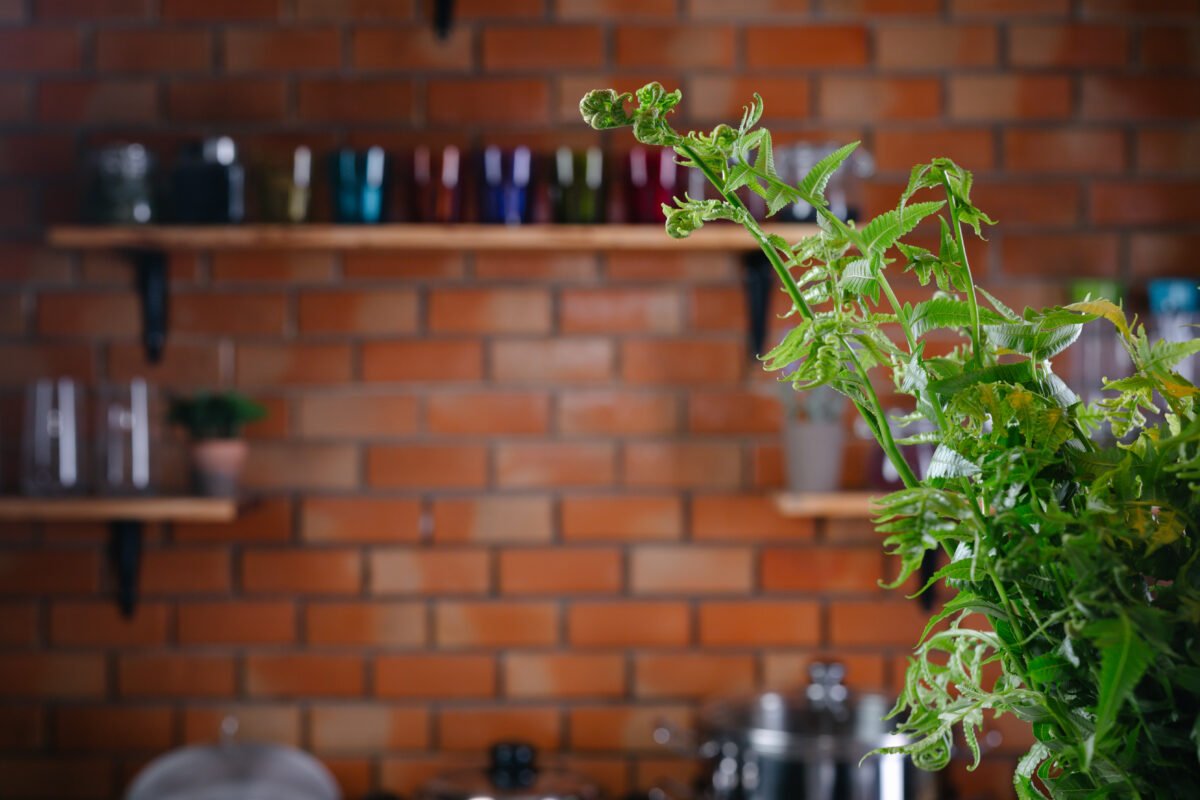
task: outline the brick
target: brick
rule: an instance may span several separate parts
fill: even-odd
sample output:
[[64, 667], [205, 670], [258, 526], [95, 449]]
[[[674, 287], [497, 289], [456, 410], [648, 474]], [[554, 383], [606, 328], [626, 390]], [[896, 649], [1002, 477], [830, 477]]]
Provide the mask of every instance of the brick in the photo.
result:
[[291, 504], [287, 501], [262, 499], [242, 510], [235, 521], [222, 524], [177, 522], [173, 524], [173, 534], [177, 542], [220, 542], [245, 541], [262, 542], [287, 540], [291, 538], [292, 524]]
[[0, 730], [0, 745], [7, 753], [22, 752], [35, 752], [45, 747], [46, 733], [46, 716], [43, 708], [31, 706], [11, 706], [0, 708], [0, 721], [4, 722]]
[[241, 560], [241, 586], [250, 593], [299, 594], [334, 594], [357, 593], [362, 585], [362, 566], [360, 554], [356, 550], [327, 548], [307, 550], [285, 550], [272, 548], [247, 550], [243, 552]]
[[545, 433], [548, 429], [550, 405], [547, 394], [504, 392], [472, 393], [436, 394], [427, 398], [426, 427], [430, 433], [453, 435], [526, 434]]
[[102, 697], [106, 692], [107, 679], [105, 660], [102, 654], [60, 653], [33, 653], [0, 654], [0, 695], [28, 700], [32, 698], [79, 698]]
[[876, 132], [874, 154], [879, 171], [901, 171], [907, 174], [913, 165], [930, 161], [934, 157], [943, 156], [948, 157], [972, 171], [986, 171], [995, 167], [995, 151], [993, 133], [987, 129], [969, 128], [927, 131], [881, 130]]
[[389, 549], [376, 549], [370, 554], [371, 590], [375, 595], [409, 594], [426, 596], [444, 594], [456, 595], [486, 593], [491, 585], [491, 561], [488, 551], [480, 549]]
[[179, 606], [177, 636], [180, 644], [195, 645], [289, 644], [296, 640], [295, 608], [290, 601], [229, 601], [209, 603], [184, 603]]
[[301, 535], [304, 540], [312, 542], [335, 543], [340, 542], [407, 543], [416, 542], [420, 535], [421, 506], [416, 500], [363, 497], [310, 497], [304, 499], [301, 511]]
[[468, 340], [425, 340], [408, 342], [367, 342], [362, 349], [363, 378], [367, 381], [385, 382], [416, 381], [468, 381], [481, 379], [483, 372], [483, 350], [481, 342]]
[[998, 56], [998, 36], [996, 28], [986, 25], [939, 25], [903, 26], [897, 25], [878, 28], [876, 42], [876, 61], [882, 68], [900, 70], [995, 66]]
[[549, 498], [537, 496], [502, 496], [490, 495], [476, 498], [447, 498], [435, 500], [433, 506], [433, 536], [437, 543], [459, 543], [470, 542], [487, 543], [510, 542], [534, 543], [550, 541], [553, 532], [552, 509]]
[[620, 67], [685, 69], [733, 67], [735, 55], [734, 29], [728, 26], [710, 26], [688, 25], [684, 26], [622, 26], [617, 28], [615, 40], [615, 64]]
[[169, 707], [122, 708], [109, 706], [94, 707], [72, 707], [56, 709], [54, 720], [57, 746], [68, 751], [101, 752], [156, 752], [169, 748], [173, 741], [172, 729], [173, 713]]
[[302, 283], [327, 282], [332, 279], [334, 265], [332, 255], [325, 253], [300, 251], [240, 250], [220, 250], [212, 254], [212, 277], [216, 283]]
[[347, 19], [395, 20], [406, 21], [413, 19], [415, 7], [413, 3], [390, 0], [296, 0], [295, 13], [298, 19], [342, 20]]
[[775, 547], [762, 552], [760, 570], [762, 585], [765, 591], [847, 592], [880, 592], [879, 581], [883, 579], [883, 556], [877, 548], [785, 548]]
[[60, 20], [99, 19], [144, 19], [153, 15], [154, 4], [146, 0], [110, 0], [104, 3], [94, 3], [87, 0], [36, 0], [33, 15], [42, 20], [53, 19]]
[[1132, 15], [1143, 17], [1150, 15], [1194, 17], [1195, 13], [1200, 10], [1194, 0], [1084, 0], [1081, 10], [1084, 16], [1121, 16]]
[[234, 694], [236, 687], [235, 665], [233, 657], [196, 654], [135, 654], [121, 655], [117, 665], [118, 685], [121, 696], [129, 698], [156, 697], [228, 697]]
[[732, 488], [741, 484], [742, 456], [739, 444], [696, 442], [638, 442], [629, 444], [624, 448], [622, 465], [625, 485], [650, 488]]
[[167, 90], [167, 117], [174, 122], [198, 122], [273, 121], [282, 119], [286, 113], [286, 85], [283, 80], [271, 79], [215, 79], [172, 83]]
[[247, 694], [253, 697], [345, 697], [362, 695], [364, 686], [362, 659], [356, 656], [303, 653], [284, 654], [249, 654], [245, 660], [245, 684]]
[[185, 708], [183, 734], [185, 743], [210, 745], [224, 718], [231, 715], [239, 721], [238, 733], [248, 741], [273, 743], [296, 747], [300, 745], [300, 710], [295, 704], [275, 705], [257, 703], [250, 705], [207, 705], [200, 707]]
[[1004, 133], [1005, 165], [1012, 172], [1050, 173], [1054, 172], [1107, 173], [1120, 172], [1125, 169], [1125, 138], [1123, 132], [1112, 130], [1009, 130]]
[[168, 29], [156, 27], [152, 29], [102, 29], [97, 31], [95, 42], [97, 67], [102, 71], [148, 73], [159, 74], [177, 72], [207, 71], [212, 65], [212, 41], [209, 31], [198, 29]]
[[810, 682], [809, 666], [813, 663], [841, 663], [846, 669], [844, 684], [851, 688], [866, 691], [879, 691], [884, 685], [885, 659], [878, 654], [793, 652], [767, 652], [763, 659], [763, 687], [777, 691], [793, 691], [796, 687]]
[[428, 82], [427, 113], [429, 121], [439, 124], [475, 124], [512, 125], [516, 119], [510, 109], [521, 108], [520, 122], [525, 125], [549, 122], [550, 93], [548, 83], [541, 79], [492, 79], [475, 80], [432, 79]]
[[796, 601], [780, 602], [722, 602], [701, 604], [699, 611], [699, 634], [701, 644], [707, 646], [797, 646], [818, 644], [820, 637], [820, 609], [817, 603]]
[[1136, 77], [1088, 75], [1083, 77], [1081, 115], [1086, 119], [1127, 123], [1139, 120], [1157, 120], [1188, 119], [1194, 115], [1193, 109], [1200, 105], [1200, 85], [1192, 79], [1172, 76]]
[[691, 545], [687, 547], [647, 546], [638, 548], [630, 555], [630, 587], [635, 594], [668, 594], [683, 593], [712, 594], [748, 592], [752, 587], [754, 566], [751, 552], [748, 548]]
[[224, 68], [231, 74], [247, 72], [282, 71], [294, 72], [298, 71], [335, 68], [341, 65], [341, 38], [338, 29], [330, 28], [300, 28], [278, 29], [254, 28], [231, 28], [224, 30]]
[[40, 617], [38, 606], [32, 603], [5, 603], [0, 606], [0, 645], [7, 646], [31, 646], [37, 643], [40, 637]]
[[487, 449], [481, 446], [471, 445], [414, 445], [401, 446], [373, 446], [367, 452], [367, 470], [368, 482], [372, 487], [393, 488], [478, 488], [486, 485], [488, 480]]
[[352, 393], [343, 392], [335, 393], [305, 394], [299, 399], [297, 409], [298, 432], [305, 437], [322, 438], [326, 437], [381, 438], [413, 434], [417, 431], [419, 404], [418, 398], [410, 394], [392, 394], [368, 393], [357, 389]]
[[814, 534], [814, 522], [810, 519], [793, 519], [782, 516], [777, 510], [771, 497], [764, 495], [738, 494], [720, 494], [716, 495], [697, 495], [692, 498], [690, 515], [693, 539], [709, 541], [812, 541]]
[[75, 30], [58, 28], [10, 28], [0, 31], [0, 70], [16, 73], [56, 72], [76, 70], [81, 66], [81, 42], [79, 33]]
[[603, 0], [554, 0], [553, 9], [556, 18], [567, 20], [587, 20], [605, 22], [611, 19], [650, 18], [670, 19], [676, 15], [676, 4], [670, 0]]
[[633, 288], [625, 289], [568, 289], [561, 294], [559, 310], [561, 330], [565, 333], [622, 333], [639, 332], [670, 333], [679, 332], [682, 327], [682, 310], [679, 293], [670, 290]]
[[435, 612], [435, 639], [439, 647], [448, 648], [537, 646], [554, 644], [558, 637], [558, 612], [554, 603], [514, 602], [454, 602], [446, 601], [437, 605]]
[[821, 118], [834, 121], [907, 120], [931, 119], [941, 115], [941, 81], [929, 78], [883, 78], [821, 77], [819, 85], [818, 113]]
[[637, 496], [633, 495], [602, 495], [567, 497], [562, 500], [562, 532], [565, 539], [575, 541], [633, 541], [672, 540], [681, 538], [683, 529], [683, 512], [681, 499], [670, 495]]
[[492, 376], [496, 381], [523, 383], [590, 383], [608, 381], [613, 375], [615, 359], [613, 342], [602, 339], [582, 339], [573, 338], [539, 341], [499, 341], [491, 343], [490, 356]]
[[136, 615], [126, 620], [112, 603], [105, 602], [62, 602], [53, 604], [50, 610], [50, 641], [57, 646], [141, 646], [165, 643], [169, 621], [169, 607], [159, 603], [139, 603]]
[[0, 139], [0, 173], [7, 176], [46, 177], [54, 175], [64, 176], [70, 173], [72, 163], [74, 159], [74, 146], [67, 137], [43, 134], [35, 135], [23, 135], [5, 136]]
[[298, 313], [299, 330], [305, 334], [395, 334], [416, 333], [418, 324], [417, 294], [410, 290], [375, 290], [366, 291], [312, 291], [302, 293], [299, 298]]
[[546, 291], [537, 289], [436, 289], [429, 294], [428, 323], [431, 331], [461, 333], [547, 333], [550, 329], [550, 298]]
[[679, 384], [733, 383], [743, 375], [743, 349], [737, 341], [671, 340], [656, 339], [651, 340], [630, 340], [622, 343], [621, 357], [623, 378], [629, 383], [649, 385]]
[[777, 433], [782, 423], [782, 412], [779, 386], [766, 386], [769, 393], [740, 391], [734, 392], [701, 391], [690, 394], [688, 402], [688, 427], [691, 432], [705, 434], [730, 434]]
[[694, 723], [694, 712], [684, 705], [620, 706], [597, 706], [573, 707], [569, 712], [568, 723], [572, 748], [576, 750], [616, 751], [624, 753], [642, 753], [660, 754], [662, 745], [653, 739], [654, 730], [665, 723], [678, 730], [690, 730]]
[[101, 800], [109, 796], [108, 787], [114, 785], [114, 764], [108, 759], [56, 755], [52, 757], [6, 757], [0, 760], [0, 780], [8, 792], [35, 800]]
[[690, 324], [692, 328], [707, 331], [745, 331], [747, 327], [747, 304], [745, 292], [737, 286], [705, 286], [696, 288], [691, 292], [690, 313]]
[[30, 102], [33, 87], [22, 83], [0, 84], [0, 122], [9, 123], [27, 122], [31, 117]]
[[558, 709], [548, 707], [482, 708], [446, 708], [439, 713], [440, 747], [445, 750], [479, 753], [497, 741], [526, 741], [543, 752], [555, 751], [561, 738], [561, 721]]
[[[473, 274], [476, 281], [488, 281], [509, 282], [518, 281], [592, 283], [598, 281], [597, 255], [592, 253], [548, 252], [478, 252], [475, 256]], [[563, 117], [573, 123], [578, 116], [577, 100], [571, 116]]]
[[640, 654], [635, 657], [635, 695], [640, 698], [697, 698], [751, 691], [754, 687], [754, 658], [748, 655], [719, 655], [688, 653], [684, 654]]
[[329, 383], [345, 383], [351, 379], [351, 352], [349, 346], [330, 344], [241, 344], [237, 350], [236, 379], [239, 386], [307, 385]]
[[39, 295], [36, 313], [36, 328], [41, 335], [104, 337], [133, 337], [140, 331], [140, 320], [136, 298], [132, 294], [55, 293]]
[[1089, 276], [1117, 278], [1119, 274], [1119, 244], [1117, 236], [1109, 234], [1007, 234], [1000, 240], [1002, 272], [1007, 275], [1044, 278], [1053, 275], [1078, 277]]
[[1136, 154], [1137, 167], [1140, 172], [1183, 173], [1200, 173], [1200, 131], [1176, 130], [1141, 130], [1137, 131]]
[[376, 658], [374, 671], [376, 683], [375, 692], [378, 697], [391, 699], [432, 698], [444, 699], [459, 698], [487, 698], [495, 695], [497, 686], [495, 657], [486, 655], [381, 655]]
[[247, 488], [300, 490], [304, 489], [333, 490], [356, 488], [359, 484], [359, 456], [357, 448], [347, 445], [260, 442], [251, 448], [241, 483]]
[[687, 0], [685, 6], [688, 17], [700, 19], [770, 19], [786, 16], [807, 15], [814, 4], [806, 0], [743, 0], [735, 6], [730, 4], [725, 0]]
[[884, 645], [915, 646], [927, 619], [927, 615], [916, 601], [879, 602], [864, 602], [842, 601], [829, 606], [829, 640], [837, 646], [880, 646]]
[[421, 708], [401, 708], [372, 705], [316, 705], [309, 711], [312, 749], [319, 754], [371, 753], [399, 749], [420, 749], [428, 746], [428, 710]]
[[418, 647], [426, 644], [426, 611], [421, 603], [391, 602], [387, 603], [335, 602], [308, 605], [305, 612], [306, 640], [310, 645], [356, 647]]
[[1150, 69], [1163, 70], [1194, 70], [1200, 66], [1200, 29], [1194, 27], [1170, 26], [1172, 27], [1146, 27], [1141, 30], [1140, 53], [1141, 63]]
[[502, 593], [512, 595], [544, 595], [603, 594], [620, 592], [623, 582], [623, 567], [620, 550], [604, 548], [570, 549], [554, 547], [549, 548], [505, 550], [499, 556], [499, 588]]
[[[23, 344], [0, 344], [0, 360], [5, 366], [4, 374], [0, 378], [0, 383], [10, 385], [21, 385], [50, 375], [75, 378], [86, 381], [90, 380], [94, 372], [90, 348], [83, 345]], [[3, 559], [0, 559], [0, 573], [4, 572]]]
[[685, 101], [688, 114], [697, 120], [737, 120], [756, 92], [761, 96], [770, 119], [805, 119], [811, 115], [812, 100], [808, 76], [786, 77], [740, 77], [724, 75], [697, 75], [686, 78]]
[[823, 7], [823, 12], [829, 17], [842, 16], [858, 18], [886, 15], [891, 16], [924, 16], [941, 15], [943, 6], [939, 0], [841, 0], [836, 5]]
[[961, 16], [992, 16], [1001, 17], [1013, 15], [1022, 16], [1059, 16], [1064, 17], [1068, 15], [1070, 4], [1069, 0], [951, 0], [951, 10], [953, 14]]
[[505, 684], [507, 695], [512, 698], [531, 699], [555, 698], [560, 699], [611, 697], [621, 697], [625, 690], [625, 659], [618, 654], [530, 653], [511, 653], [505, 660]]
[[1143, 180], [1122, 182], [1111, 181], [1093, 183], [1090, 193], [1090, 220], [1097, 225], [1151, 225], [1195, 223], [1200, 220], [1200, 182], [1150, 181]]
[[353, 66], [360, 71], [391, 70], [452, 71], [465, 71], [471, 68], [473, 61], [471, 32], [460, 28], [451, 31], [446, 39], [439, 38], [428, 25], [410, 28], [360, 28], [353, 31], [351, 49]]
[[865, 27], [853, 25], [809, 25], [799, 26], [772, 25], [760, 27], [754, 26], [747, 28], [745, 34], [745, 63], [750, 69], [818, 68], [865, 66], [868, 60], [868, 36]]
[[99, 577], [100, 561], [96, 553], [84, 551], [45, 550], [24, 552], [12, 551], [0, 553], [0, 594], [19, 595], [37, 594], [90, 593], [99, 590]]
[[1081, 195], [1079, 186], [1073, 182], [1061, 181], [1045, 181], [1038, 183], [1018, 183], [1004, 184], [994, 183], [987, 186], [979, 186], [973, 194], [973, 201], [1001, 225], [1026, 224], [1044, 226], [1067, 226], [1078, 220]]
[[172, 297], [171, 318], [173, 329], [182, 333], [224, 336], [241, 335], [281, 335], [285, 332], [287, 317], [286, 298], [281, 294], [249, 294], [220, 292], [206, 293], [181, 293]]
[[343, 273], [345, 278], [357, 280], [391, 279], [400, 274], [415, 280], [426, 279], [458, 279], [465, 274], [464, 253], [437, 251], [391, 251], [361, 250], [344, 252], [343, 257]]
[[1192, 234], [1178, 234], [1138, 233], [1132, 237], [1130, 261], [1134, 275], [1138, 277], [1173, 277], [1187, 273], [1194, 267], [1194, 254], [1200, 245], [1200, 235]]
[[573, 603], [568, 610], [568, 640], [573, 647], [607, 647], [611, 648], [660, 647], [676, 647], [688, 644], [691, 636], [691, 613], [685, 602], [652, 602], [622, 601], [617, 602]]
[[1063, 119], [1071, 114], [1072, 103], [1070, 78], [1058, 76], [1026, 75], [967, 76], [952, 76], [949, 81], [949, 116], [954, 119], [969, 120], [1002, 119]]
[[139, 577], [141, 591], [147, 595], [220, 593], [229, 591], [231, 580], [230, 560], [227, 548], [205, 547], [173, 547], [169, 549], [155, 549], [144, 552]]
[[498, 486], [531, 488], [540, 487], [590, 486], [611, 484], [615, 477], [615, 446], [609, 443], [572, 443], [548, 442], [533, 444], [502, 443], [496, 447], [496, 478]]
[[618, 390], [598, 390], [564, 392], [558, 398], [557, 429], [564, 434], [605, 435], [636, 435], [673, 433], [678, 429], [677, 399], [672, 394], [622, 391]]
[[194, 21], [205, 20], [260, 19], [271, 19], [280, 17], [280, 0], [163, 0], [161, 11], [163, 18]]
[[482, 34], [482, 61], [484, 69], [490, 72], [506, 70], [556, 69], [599, 67], [604, 59], [604, 43], [602, 29], [592, 26], [557, 25], [530, 27], [486, 27]]
[[1120, 27], [1107, 25], [1022, 25], [1012, 27], [1009, 32], [1009, 57], [1013, 65], [1020, 67], [1117, 67], [1125, 65], [1130, 59], [1130, 46], [1128, 30]]
[[414, 88], [410, 80], [372, 78], [368, 79], [314, 78], [301, 81], [298, 88], [297, 103], [297, 116], [301, 120], [335, 122], [403, 122], [416, 120]]

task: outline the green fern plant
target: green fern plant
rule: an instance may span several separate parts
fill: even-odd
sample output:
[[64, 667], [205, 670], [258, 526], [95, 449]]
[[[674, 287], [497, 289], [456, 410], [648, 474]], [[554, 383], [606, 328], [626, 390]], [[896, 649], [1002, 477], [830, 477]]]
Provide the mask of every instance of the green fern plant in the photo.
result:
[[[770, 132], [757, 126], [764, 107], [757, 94], [738, 126], [720, 125], [709, 132], [678, 133], [667, 120], [682, 96], [652, 82], [633, 95], [605, 89], [591, 92], [581, 100], [581, 115], [596, 130], [629, 127], [640, 142], [672, 148], [681, 164], [701, 171], [717, 190], [719, 199], [680, 199], [664, 208], [667, 234], [682, 238], [714, 219], [740, 223], [760, 245], [791, 301], [797, 325], [763, 359], [768, 370], [790, 369], [786, 379], [800, 390], [829, 386], [852, 401], [906, 485], [878, 502], [876, 522], [887, 550], [901, 560], [893, 588], [908, 582], [929, 551], [940, 551], [945, 563], [929, 583], [943, 583], [952, 596], [929, 622], [909, 661], [905, 685], [893, 714], [910, 743], [896, 749], [927, 770], [947, 765], [956, 731], [979, 761], [977, 734], [988, 715], [1013, 714], [1031, 724], [1036, 743], [1020, 761], [1013, 780], [1019, 798], [1176, 798], [1193, 796], [1200, 786], [1200, 423], [1196, 408], [1199, 391], [1172, 368], [1200, 350], [1200, 340], [1172, 344], [1150, 341], [1143, 327], [1105, 299], [1018, 313], [974, 283], [964, 236], [994, 222], [971, 201], [972, 174], [944, 157], [915, 167], [896, 207], [859, 226], [832, 214], [823, 190], [857, 144], [846, 145], [822, 160], [796, 185], [781, 179], [774, 166]], [[1085, 323], [1113, 325], [1135, 365], [1132, 377], [1107, 382], [1105, 399], [1086, 406], [1052, 370], [1050, 359], [1074, 343]], [[816, 208], [820, 231], [795, 243], [768, 232], [751, 216], [736, 193], [744, 187], [765, 198], [770, 214], [801, 200]], [[914, 439], [896, 441], [874, 382], [885, 375], [932, 429]], [[932, 296], [915, 304], [899, 302], [891, 282], [897, 269], [913, 273]], [[898, 449], [917, 440], [937, 446], [928, 474], [918, 479]], [[959, 333], [961, 343], [946, 355], [925, 355], [928, 336]], [[936, 229], [936, 251], [905, 241], [923, 221]]]

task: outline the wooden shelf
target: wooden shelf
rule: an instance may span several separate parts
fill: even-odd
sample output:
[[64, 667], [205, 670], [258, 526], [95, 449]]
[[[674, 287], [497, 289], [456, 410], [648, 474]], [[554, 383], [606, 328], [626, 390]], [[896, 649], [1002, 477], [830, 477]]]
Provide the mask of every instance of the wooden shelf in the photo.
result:
[[88, 497], [0, 497], [0, 520], [13, 521], [88, 521], [111, 522], [115, 521], [148, 522], [178, 521], [219, 523], [233, 521], [237, 516], [238, 502], [231, 498], [175, 497], [98, 498]]
[[784, 517], [859, 519], [870, 519], [873, 514], [872, 500], [881, 492], [835, 492], [833, 493], [785, 493], [776, 496], [776, 507]]
[[[711, 223], [684, 240], [671, 239], [660, 225], [530, 225], [526, 226], [409, 224], [365, 225], [323, 225], [139, 226], [59, 226], [50, 228], [47, 242], [56, 247], [77, 249], [190, 250], [245, 249], [336, 250], [379, 249], [457, 251], [645, 251], [665, 250], [720, 251], [748, 251], [756, 249], [755, 241], [741, 227], [728, 223]], [[767, 230], [794, 242], [817, 231], [816, 225], [800, 224], [768, 225]]]

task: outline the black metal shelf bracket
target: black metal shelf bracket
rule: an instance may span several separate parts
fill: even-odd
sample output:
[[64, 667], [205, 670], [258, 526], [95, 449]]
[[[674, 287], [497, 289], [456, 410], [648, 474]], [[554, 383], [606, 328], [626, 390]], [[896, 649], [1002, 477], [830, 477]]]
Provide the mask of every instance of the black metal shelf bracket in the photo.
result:
[[775, 278], [771, 264], [765, 254], [760, 251], [746, 252], [743, 260], [744, 268], [743, 283], [746, 295], [748, 327], [747, 336], [747, 347], [749, 356], [754, 359], [764, 352], [770, 304], [770, 292]]
[[143, 329], [142, 336], [147, 362], [152, 364], [160, 361], [165, 348], [168, 326], [168, 278], [166, 253], [160, 250], [149, 250], [139, 249], [129, 253], [136, 268], [136, 283], [141, 306]]
[[108, 550], [109, 563], [115, 582], [115, 591], [118, 607], [122, 616], [127, 619], [131, 618], [136, 610], [144, 537], [142, 522], [131, 520], [117, 520], [110, 523]]

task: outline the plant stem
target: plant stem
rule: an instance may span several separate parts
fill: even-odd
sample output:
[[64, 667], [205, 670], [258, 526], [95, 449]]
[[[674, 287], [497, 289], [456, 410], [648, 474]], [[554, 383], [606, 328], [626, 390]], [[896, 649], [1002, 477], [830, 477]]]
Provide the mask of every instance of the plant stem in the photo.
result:
[[969, 263], [961, 221], [950, 184], [948, 176], [943, 176], [943, 184], [947, 197], [947, 202], [954, 228], [955, 234], [967, 280], [967, 290], [971, 323], [972, 353], [972, 359], [977, 367], [982, 365], [982, 359], [983, 351], [981, 345], [982, 340], [977, 297], [973, 277]]

